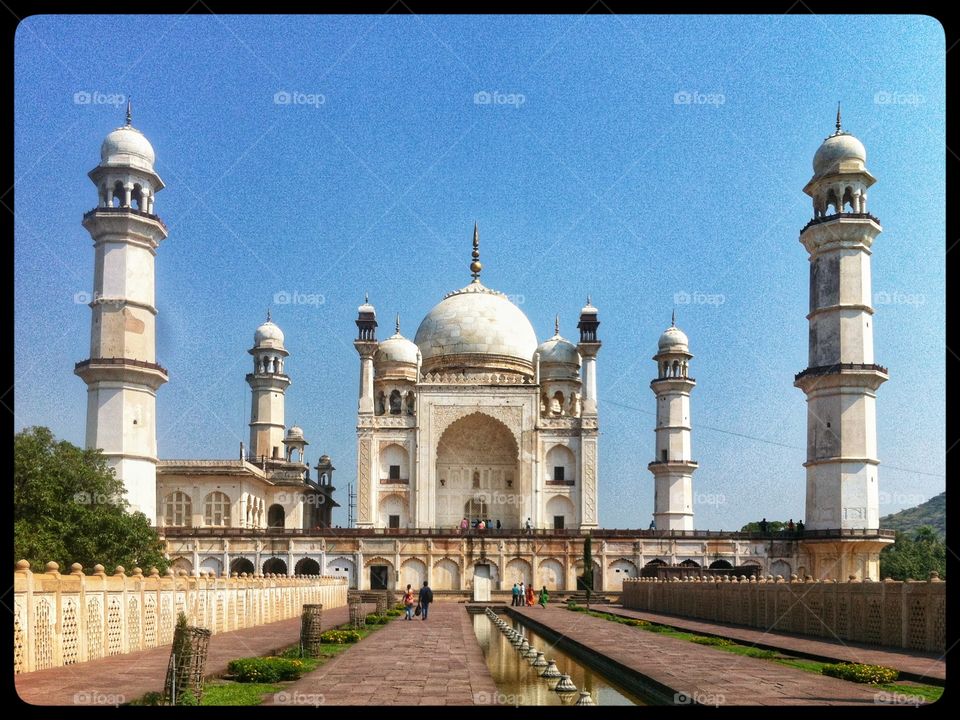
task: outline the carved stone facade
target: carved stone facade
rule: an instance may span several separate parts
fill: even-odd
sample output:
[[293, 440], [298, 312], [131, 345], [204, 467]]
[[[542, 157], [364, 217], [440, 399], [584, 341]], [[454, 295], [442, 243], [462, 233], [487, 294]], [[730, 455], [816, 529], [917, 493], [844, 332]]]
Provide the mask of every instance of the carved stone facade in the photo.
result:
[[[457, 529], [465, 519], [471, 528], [481, 520], [504, 529], [538, 528], [575, 529], [597, 527], [597, 427], [595, 384], [583, 384], [579, 347], [559, 336], [559, 320], [555, 335], [539, 345], [528, 319], [505, 295], [475, 282], [449, 294], [424, 318], [413, 343], [400, 333], [399, 318], [394, 336], [376, 341], [376, 311], [368, 301], [358, 309], [359, 338], [355, 342], [361, 362], [358, 439], [359, 528], [426, 529]], [[590, 354], [590, 371], [595, 373], [597, 308], [585, 308], [590, 333], [583, 351]]]

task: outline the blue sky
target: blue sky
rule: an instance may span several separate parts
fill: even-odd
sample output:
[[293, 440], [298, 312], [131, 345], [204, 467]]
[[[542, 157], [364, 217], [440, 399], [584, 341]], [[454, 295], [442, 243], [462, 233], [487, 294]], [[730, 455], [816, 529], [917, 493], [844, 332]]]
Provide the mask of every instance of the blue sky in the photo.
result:
[[[797, 235], [812, 213], [802, 188], [810, 176], [812, 155], [833, 126], [836, 102], [842, 99], [844, 127], [865, 143], [874, 176], [869, 206], [884, 227], [873, 254], [876, 359], [891, 370], [878, 398], [881, 514], [916, 504], [945, 489], [944, 35], [938, 22], [921, 16], [740, 16], [457, 17], [36, 16], [19, 25], [15, 52], [15, 426], [49, 425], [59, 437], [83, 444], [86, 392], [72, 365], [88, 356], [90, 309], [74, 297], [92, 289], [93, 250], [80, 218], [97, 200], [86, 173], [98, 163], [101, 138], [123, 122], [122, 96], [134, 98], [134, 124], [151, 140], [165, 187], [155, 205], [171, 232], [157, 258], [158, 360], [171, 374], [158, 399], [158, 442], [161, 458], [235, 458], [249, 431], [248, 346], [269, 305], [290, 349], [287, 421], [304, 427], [311, 461], [330, 453], [342, 505], [356, 468], [355, 421], [359, 361], [353, 346], [356, 308], [368, 290], [387, 336], [397, 311], [407, 337], [445, 292], [466, 285], [473, 221], [480, 222], [484, 283], [513, 296], [544, 340], [559, 312], [562, 335], [575, 339], [576, 314], [589, 293], [600, 312], [600, 521], [604, 527], [646, 527], [652, 515], [653, 353], [673, 307], [692, 348], [696, 528], [732, 530], [753, 519], [803, 517], [806, 407], [792, 376], [807, 365], [808, 262]], [[275, 303], [280, 292], [305, 302]]]

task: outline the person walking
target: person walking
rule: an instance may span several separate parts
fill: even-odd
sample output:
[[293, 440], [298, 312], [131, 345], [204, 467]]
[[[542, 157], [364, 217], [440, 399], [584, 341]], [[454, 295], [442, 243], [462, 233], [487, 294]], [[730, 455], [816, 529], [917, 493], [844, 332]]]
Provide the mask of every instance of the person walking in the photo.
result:
[[421, 607], [421, 618], [423, 621], [427, 620], [429, 606], [433, 601], [433, 593], [426, 580], [425, 580], [419, 592], [419, 604]]
[[405, 620], [413, 620], [414, 614], [415, 597], [411, 585], [407, 584], [403, 599], [406, 613]]
[[518, 593], [518, 606], [524, 606], [525, 602], [526, 595], [524, 582], [521, 580], [519, 584]]
[[467, 518], [465, 517], [464, 516], [460, 523], [460, 531], [462, 535], [469, 527], [469, 522]]
[[526, 587], [526, 606], [530, 607], [534, 606], [535, 602], [535, 594], [532, 585]]
[[526, 521], [525, 526], [526, 534], [529, 534], [528, 535], [532, 534], [532, 524], [531, 519], [529, 516]]
[[519, 606], [519, 594], [520, 594], [518, 585], [514, 582], [512, 590], [512, 606]]
[[496, 522], [496, 529], [499, 530], [502, 528], [500, 519], [497, 519]]
[[549, 598], [548, 592], [546, 586], [543, 586], [540, 592], [538, 601], [541, 606], [545, 609]]

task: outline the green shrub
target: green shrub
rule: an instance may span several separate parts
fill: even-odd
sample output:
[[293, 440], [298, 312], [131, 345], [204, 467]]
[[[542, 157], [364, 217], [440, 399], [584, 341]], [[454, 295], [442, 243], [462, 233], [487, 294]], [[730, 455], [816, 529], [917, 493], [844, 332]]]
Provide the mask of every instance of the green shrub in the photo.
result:
[[567, 609], [576, 612], [587, 612], [586, 607], [577, 605], [572, 603], [567, 605]]
[[192, 690], [188, 689], [184, 691], [177, 693], [176, 700], [176, 706], [199, 706], [200, 704]]
[[328, 630], [321, 634], [320, 639], [322, 643], [333, 644], [339, 644], [354, 643], [360, 641], [360, 635], [357, 631], [351, 630]]
[[233, 660], [228, 665], [228, 672], [235, 677], [238, 682], [274, 683], [279, 681], [294, 680], [300, 678], [306, 669], [305, 663], [301, 660], [282, 657], [252, 657]]
[[624, 624], [635, 627], [645, 627], [651, 625], [648, 621], [632, 618], [624, 618], [620, 621]]
[[899, 670], [882, 666], [856, 663], [838, 663], [823, 666], [821, 670], [822, 674], [858, 683], [881, 684], [893, 682], [899, 677]]
[[399, 617], [403, 615], [405, 611], [398, 609], [391, 609], [386, 612], [386, 617]]
[[375, 625], [384, 624], [389, 622], [389, 617], [384, 616], [375, 614], [368, 614], [365, 619], [366, 624], [371, 625]]
[[751, 657], [765, 659], [769, 659], [777, 657], [776, 651], [752, 647], [749, 647], [744, 649], [742, 654]]
[[732, 640], [720, 637], [703, 636], [691, 637], [691, 641], [698, 644], [712, 646], [729, 646], [735, 644]]

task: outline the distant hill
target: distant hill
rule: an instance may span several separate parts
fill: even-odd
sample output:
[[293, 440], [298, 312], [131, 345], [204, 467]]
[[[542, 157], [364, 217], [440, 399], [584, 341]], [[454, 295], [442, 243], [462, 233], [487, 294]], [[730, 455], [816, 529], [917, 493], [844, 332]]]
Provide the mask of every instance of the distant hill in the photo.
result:
[[905, 532], [911, 532], [923, 525], [933, 526], [941, 537], [945, 537], [945, 525], [946, 519], [945, 496], [944, 492], [915, 507], [905, 509], [893, 514], [885, 516], [880, 519], [880, 528], [897, 530]]

